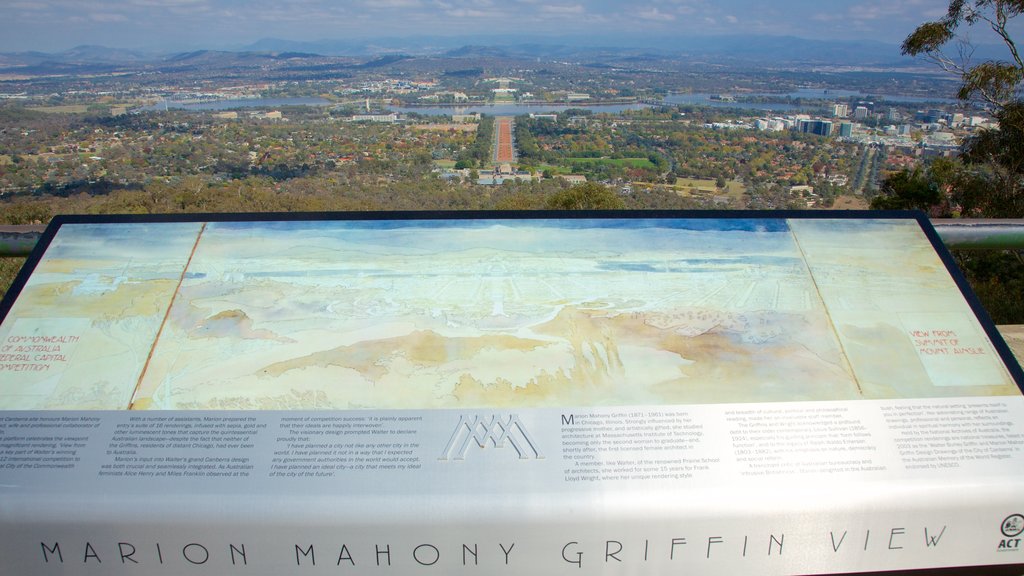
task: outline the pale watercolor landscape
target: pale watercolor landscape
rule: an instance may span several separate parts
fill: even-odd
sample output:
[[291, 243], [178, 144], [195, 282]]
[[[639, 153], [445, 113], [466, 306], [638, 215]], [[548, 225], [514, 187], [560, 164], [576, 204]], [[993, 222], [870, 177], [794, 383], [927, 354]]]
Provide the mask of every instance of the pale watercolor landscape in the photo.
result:
[[[318, 221], [121, 224], [116, 230], [160, 247], [159, 257], [91, 259], [84, 248], [107, 228], [65, 225], [1, 327], [0, 339], [20, 334], [75, 334], [79, 343], [67, 361], [17, 379], [0, 389], [0, 405], [9, 408], [203, 409], [401, 409], [642, 405], [1004, 395], [1021, 393], [916, 220], [730, 219], [671, 219]], [[64, 246], [84, 247], [73, 255]]]

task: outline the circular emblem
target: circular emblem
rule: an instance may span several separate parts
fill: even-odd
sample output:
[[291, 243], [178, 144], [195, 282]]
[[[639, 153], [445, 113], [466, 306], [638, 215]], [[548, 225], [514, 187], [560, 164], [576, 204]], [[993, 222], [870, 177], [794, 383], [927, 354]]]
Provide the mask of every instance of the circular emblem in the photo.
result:
[[1024, 532], [1024, 515], [1018, 514], [1013, 514], [1004, 519], [1001, 526], [1001, 531], [1004, 536], [1009, 537], [1015, 537]]

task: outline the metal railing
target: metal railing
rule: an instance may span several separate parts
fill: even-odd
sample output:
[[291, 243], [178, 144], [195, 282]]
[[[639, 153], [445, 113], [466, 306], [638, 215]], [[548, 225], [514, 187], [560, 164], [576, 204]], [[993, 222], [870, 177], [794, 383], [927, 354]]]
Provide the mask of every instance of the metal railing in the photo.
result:
[[1024, 219], [932, 219], [932, 223], [945, 245], [950, 249], [971, 250], [993, 250], [1024, 249]]
[[45, 229], [45, 225], [26, 225], [22, 226], [8, 225], [4, 225], [0, 227], [0, 257], [24, 257], [29, 255], [38, 242], [42, 233]]
[[[945, 245], [952, 249], [1000, 250], [1005, 249], [1024, 249], [1024, 219], [933, 219], [932, 223]], [[27, 257], [38, 242], [45, 227], [44, 225], [32, 225], [16, 226], [0, 226], [0, 257]]]

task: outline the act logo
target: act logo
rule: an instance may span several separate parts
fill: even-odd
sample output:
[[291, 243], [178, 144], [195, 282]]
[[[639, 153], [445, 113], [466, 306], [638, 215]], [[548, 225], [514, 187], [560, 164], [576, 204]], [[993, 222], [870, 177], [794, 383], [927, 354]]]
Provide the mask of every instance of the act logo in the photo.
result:
[[542, 459], [542, 455], [517, 415], [513, 414], [504, 419], [494, 415], [488, 417], [476, 415], [471, 418], [466, 415], [462, 415], [439, 460], [464, 460], [472, 444], [481, 449], [490, 447], [501, 449], [506, 448], [506, 441], [517, 454], [519, 459]]
[[1001, 527], [1001, 532], [1004, 537], [1000, 542], [998, 548], [999, 551], [1019, 551], [1021, 548], [1021, 534], [1024, 533], [1024, 515], [1020, 514], [1012, 514], [1003, 520]]

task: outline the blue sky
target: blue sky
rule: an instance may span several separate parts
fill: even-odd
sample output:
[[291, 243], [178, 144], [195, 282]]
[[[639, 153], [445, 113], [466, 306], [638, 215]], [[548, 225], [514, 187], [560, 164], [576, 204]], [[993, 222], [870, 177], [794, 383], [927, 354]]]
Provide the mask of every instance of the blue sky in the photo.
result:
[[948, 4], [948, 0], [417, 0], [0, 0], [0, 51], [40, 50], [57, 51], [85, 43], [127, 48], [170, 49], [217, 48], [243, 45], [268, 37], [296, 40], [344, 39], [384, 36], [533, 34], [557, 38], [562, 35], [613, 36], [617, 34], [679, 35], [738, 34], [790, 35], [819, 39], [870, 39], [897, 44], [921, 22], [941, 17]]

